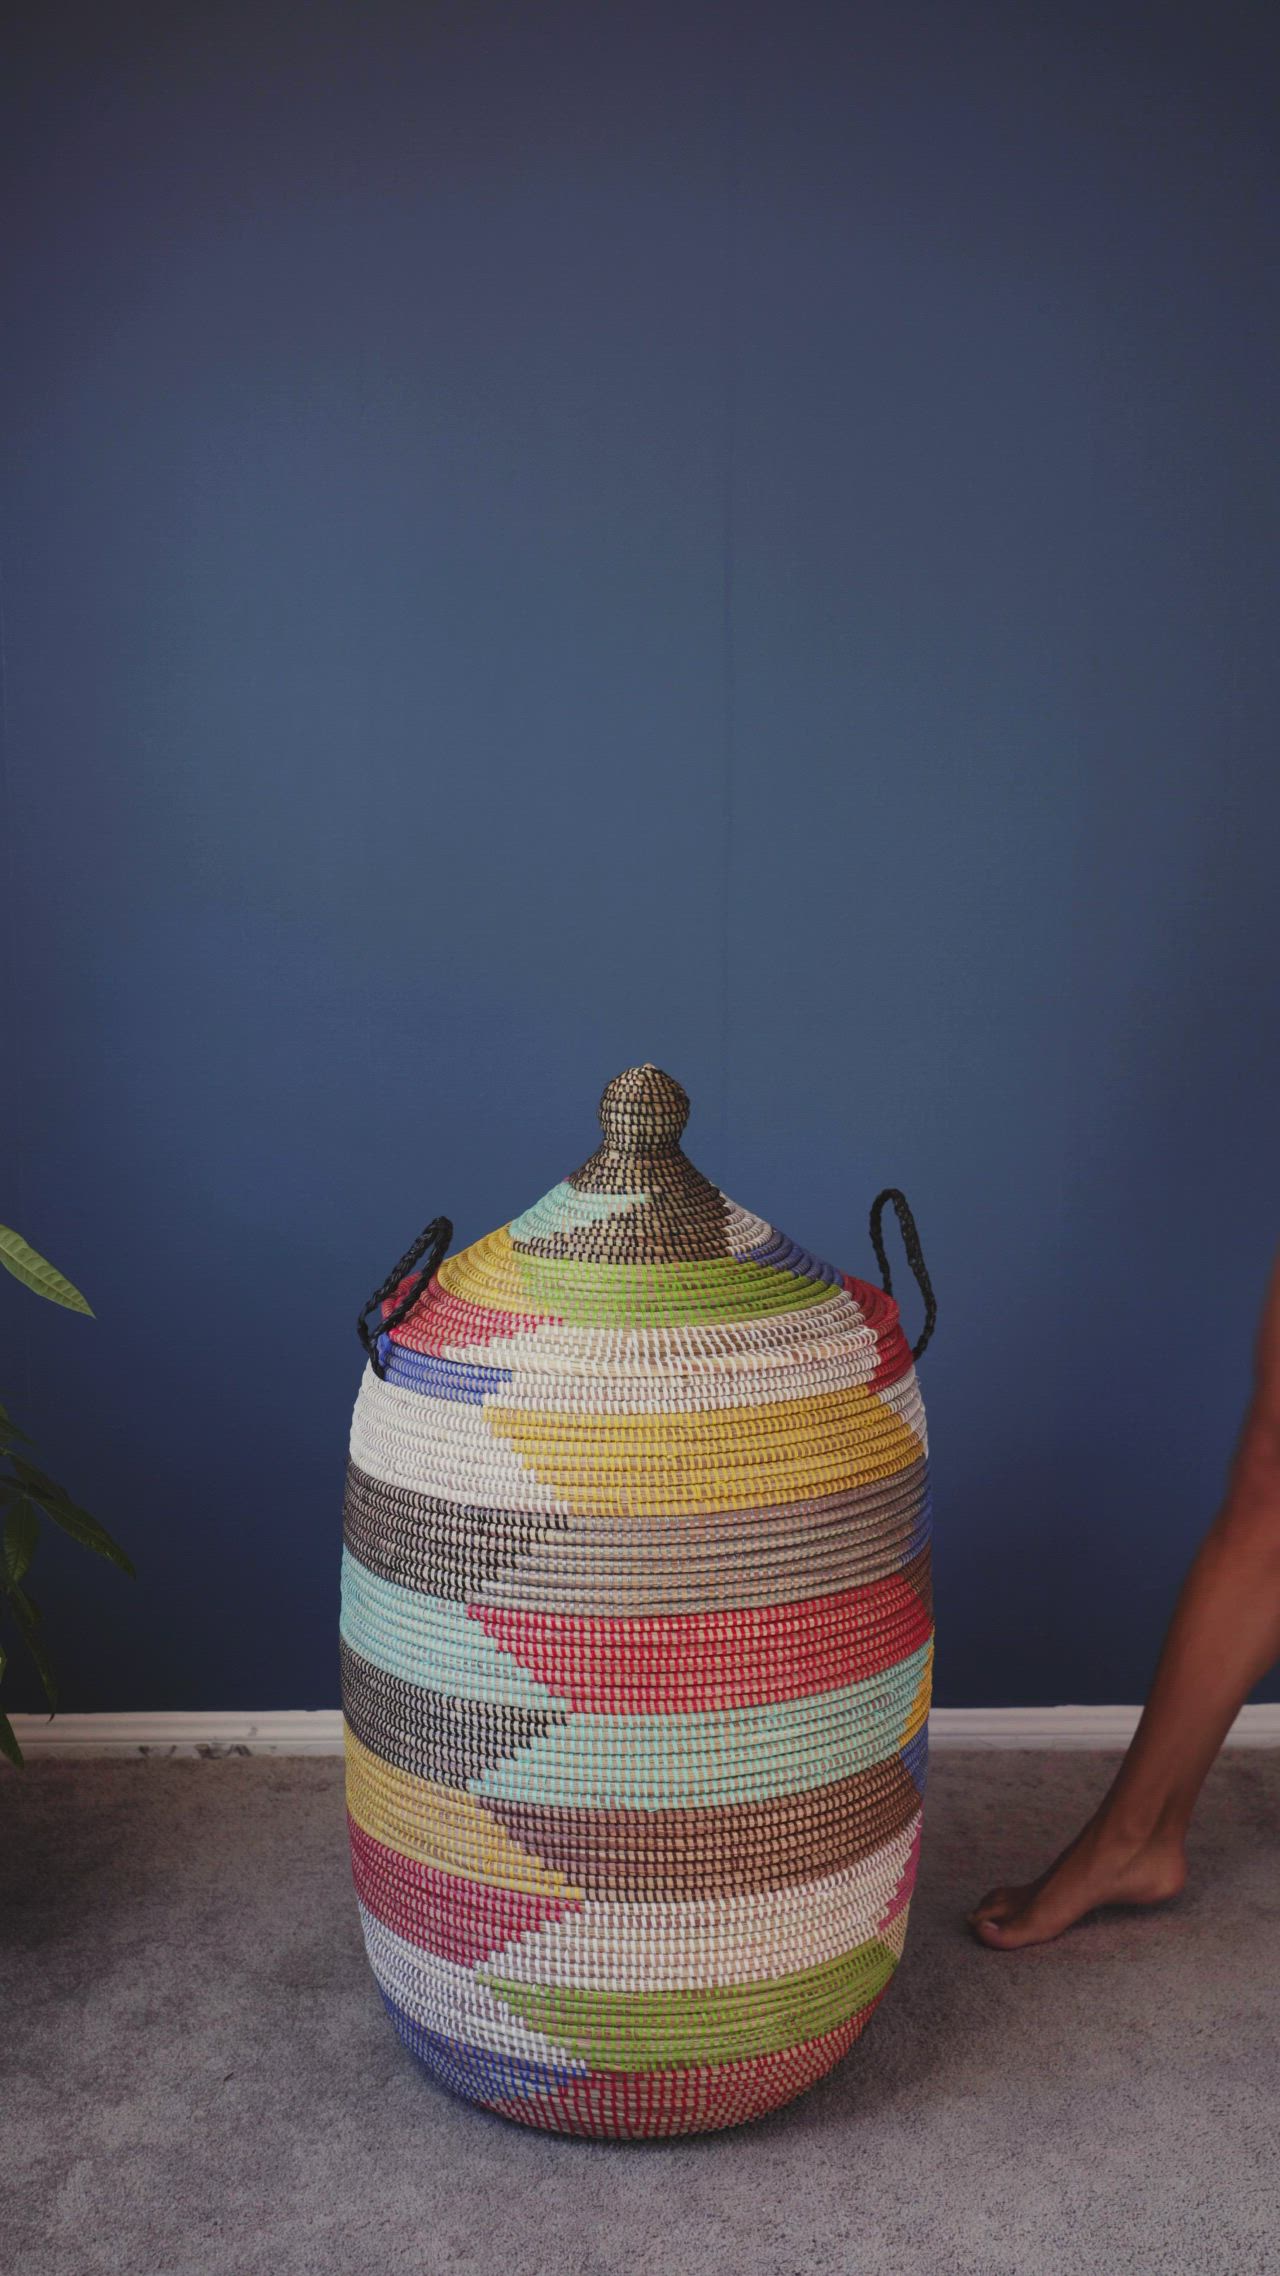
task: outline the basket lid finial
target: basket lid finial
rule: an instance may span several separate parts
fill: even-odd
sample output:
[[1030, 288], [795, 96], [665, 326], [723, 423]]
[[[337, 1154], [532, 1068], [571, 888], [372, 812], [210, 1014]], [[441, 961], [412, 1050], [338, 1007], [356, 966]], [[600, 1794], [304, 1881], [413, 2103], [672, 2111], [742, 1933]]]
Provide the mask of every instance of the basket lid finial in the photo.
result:
[[691, 1101], [679, 1081], [649, 1062], [622, 1071], [608, 1083], [600, 1103], [599, 1118], [608, 1146], [621, 1153], [644, 1153], [677, 1146], [688, 1119]]

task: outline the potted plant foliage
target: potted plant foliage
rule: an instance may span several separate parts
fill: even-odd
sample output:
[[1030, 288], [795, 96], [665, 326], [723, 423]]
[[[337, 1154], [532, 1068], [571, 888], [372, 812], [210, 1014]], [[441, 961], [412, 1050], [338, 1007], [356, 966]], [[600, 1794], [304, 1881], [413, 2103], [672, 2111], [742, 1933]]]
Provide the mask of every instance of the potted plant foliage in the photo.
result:
[[[45, 1522], [55, 1525], [85, 1547], [132, 1576], [134, 1569], [126, 1553], [97, 1520], [71, 1500], [65, 1490], [33, 1461], [31, 1442], [0, 1404], [0, 1623], [21, 1641], [36, 1670], [52, 1716], [57, 1706], [57, 1686], [43, 1636], [42, 1613], [26, 1584]], [[31, 1291], [68, 1309], [92, 1317], [92, 1309], [80, 1291], [12, 1229], [0, 1225], [0, 1263]], [[0, 1710], [0, 1752], [16, 1767], [23, 1763], [22, 1750], [7, 1714]], [[0, 1639], [0, 1682], [6, 1671], [8, 1654]]]

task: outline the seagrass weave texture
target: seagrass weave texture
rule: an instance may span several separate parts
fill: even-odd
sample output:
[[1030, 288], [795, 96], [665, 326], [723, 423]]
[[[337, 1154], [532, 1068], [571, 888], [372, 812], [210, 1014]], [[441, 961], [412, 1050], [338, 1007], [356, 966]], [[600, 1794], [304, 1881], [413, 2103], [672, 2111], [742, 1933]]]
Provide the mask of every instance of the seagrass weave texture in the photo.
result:
[[353, 1418], [345, 1522], [341, 1644], [352, 1858], [369, 1959], [397, 2032], [429, 2069], [457, 2093], [534, 2126], [603, 2137], [662, 2136], [738, 2124], [787, 2101], [827, 2071], [861, 2034], [901, 1956], [919, 1841], [932, 1649], [926, 1432], [914, 1365], [892, 1297], [815, 1259], [708, 1183], [680, 1148], [689, 1101], [674, 1079], [649, 1065], [620, 1074], [604, 1092], [598, 1152], [518, 1219], [441, 1263], [405, 1311], [413, 1281], [389, 1284]]

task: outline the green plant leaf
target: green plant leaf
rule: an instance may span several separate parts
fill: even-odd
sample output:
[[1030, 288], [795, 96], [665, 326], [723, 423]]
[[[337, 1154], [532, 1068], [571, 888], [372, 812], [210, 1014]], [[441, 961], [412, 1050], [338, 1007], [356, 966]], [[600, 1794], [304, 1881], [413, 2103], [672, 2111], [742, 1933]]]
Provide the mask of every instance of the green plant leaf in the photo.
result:
[[99, 1522], [72, 1501], [63, 1488], [32, 1464], [15, 1455], [12, 1460], [14, 1470], [31, 1500], [37, 1502], [49, 1519], [87, 1548], [116, 1565], [131, 1577], [135, 1577], [135, 1569], [128, 1555]]
[[0, 1451], [5, 1450], [14, 1443], [31, 1444], [29, 1437], [13, 1420], [4, 1406], [0, 1403]]
[[92, 1309], [81, 1292], [12, 1228], [0, 1226], [0, 1262], [20, 1281], [34, 1292], [66, 1308], [93, 1317]]
[[50, 1520], [89, 1550], [110, 1562], [129, 1577], [136, 1577], [136, 1569], [131, 1558], [100, 1523], [68, 1501], [42, 1505]]
[[64, 1488], [25, 1456], [14, 1453], [9, 1457], [13, 1473], [21, 1488], [33, 1498], [43, 1502], [47, 1500], [64, 1501], [69, 1499]]
[[24, 1757], [15, 1733], [7, 1715], [0, 1709], [0, 1753], [15, 1767], [24, 1767]]
[[11, 1586], [21, 1583], [32, 1560], [39, 1536], [38, 1513], [33, 1504], [23, 1496], [10, 1507], [5, 1518], [1, 1554], [6, 1577]]
[[15, 1585], [10, 1590], [8, 1599], [18, 1623], [25, 1646], [36, 1670], [51, 1711], [57, 1711], [57, 1686], [51, 1663], [38, 1631], [42, 1616], [39, 1606], [21, 1587]]

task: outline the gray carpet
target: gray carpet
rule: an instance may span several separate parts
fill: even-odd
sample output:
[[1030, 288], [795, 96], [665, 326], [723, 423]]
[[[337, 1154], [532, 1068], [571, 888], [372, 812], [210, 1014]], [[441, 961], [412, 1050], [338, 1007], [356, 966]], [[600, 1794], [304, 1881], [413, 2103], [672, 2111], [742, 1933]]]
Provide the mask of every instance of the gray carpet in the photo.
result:
[[457, 2105], [429, 2082], [393, 2039], [362, 1957], [347, 1871], [337, 1762], [263, 1760], [42, 1764], [0, 1785], [3, 1975], [0, 2247], [6, 2267], [29, 2276], [348, 2276], [365, 2271], [486, 2276], [826, 2276], [1039, 2276], [1044, 2272], [1270, 2275], [1280, 2267], [1277, 2124], [1280, 2107], [1280, 1754], [1237, 1752], [1218, 1765], [1201, 1809], [1189, 1893], [1163, 1915], [1098, 1918], [1059, 1946], [1011, 1958], [985, 1953], [963, 1931], [963, 1906], [995, 1876], [1037, 1867], [1104, 1782], [1102, 1757], [939, 1753], [931, 1780], [924, 1863], [902, 1970], [861, 2048], [802, 2102], [749, 2130], [666, 2146], [603, 2147], [537, 2135]]

